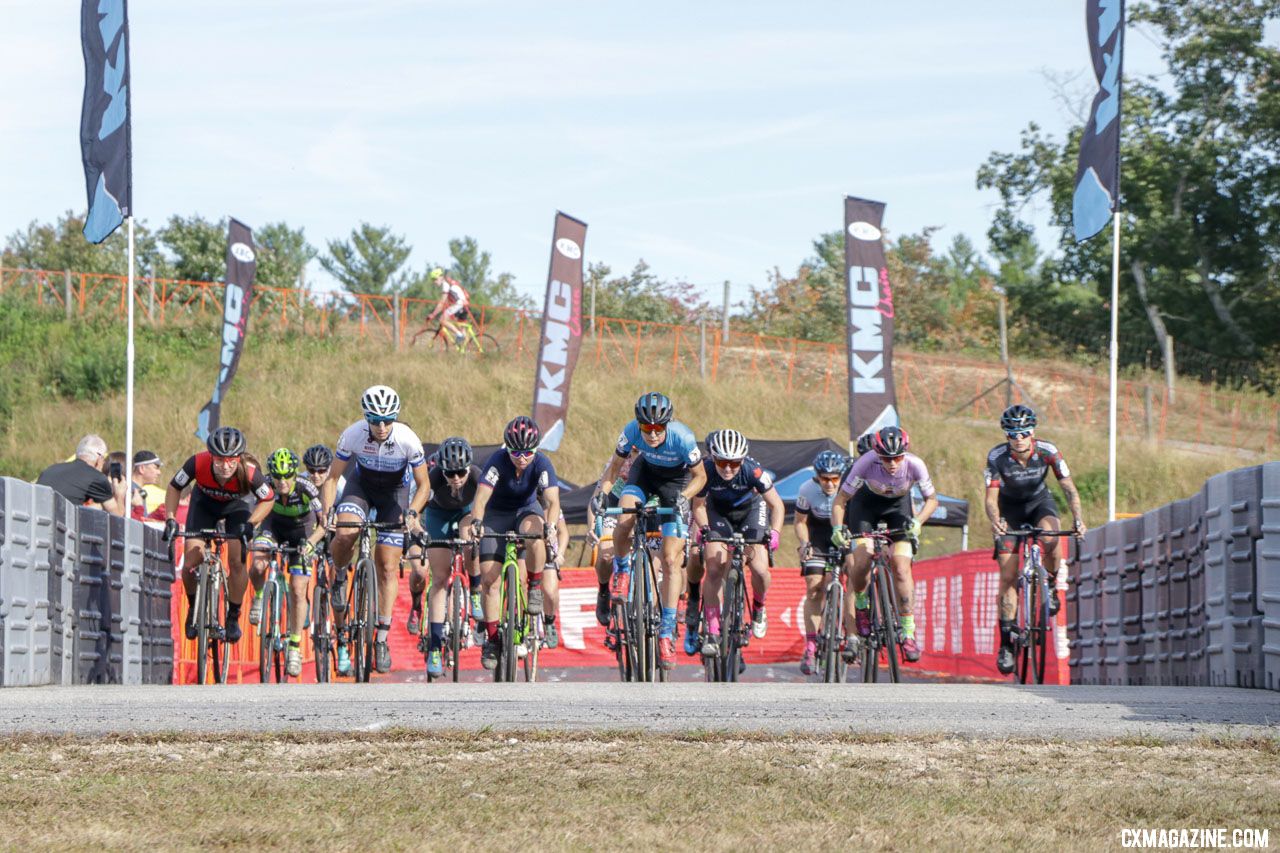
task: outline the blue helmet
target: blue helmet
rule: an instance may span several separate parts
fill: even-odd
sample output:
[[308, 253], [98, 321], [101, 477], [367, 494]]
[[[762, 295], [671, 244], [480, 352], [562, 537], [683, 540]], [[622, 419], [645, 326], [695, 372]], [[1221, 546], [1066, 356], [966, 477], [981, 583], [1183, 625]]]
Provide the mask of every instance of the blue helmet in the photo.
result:
[[846, 463], [845, 457], [840, 453], [830, 450], [824, 450], [814, 458], [812, 465], [818, 475], [827, 475], [838, 474], [842, 472]]

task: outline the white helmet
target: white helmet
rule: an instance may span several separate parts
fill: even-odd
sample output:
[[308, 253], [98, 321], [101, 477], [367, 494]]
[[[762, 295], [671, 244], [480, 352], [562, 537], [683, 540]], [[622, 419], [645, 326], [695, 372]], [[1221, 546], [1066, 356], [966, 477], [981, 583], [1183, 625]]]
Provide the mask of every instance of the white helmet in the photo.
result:
[[739, 460], [746, 457], [748, 450], [748, 443], [745, 437], [735, 429], [723, 429], [715, 432], [710, 440], [708, 448], [713, 458], [727, 460]]
[[371, 417], [385, 419], [397, 419], [400, 409], [400, 398], [392, 388], [384, 385], [375, 385], [368, 388], [361, 397], [361, 406], [366, 418]]

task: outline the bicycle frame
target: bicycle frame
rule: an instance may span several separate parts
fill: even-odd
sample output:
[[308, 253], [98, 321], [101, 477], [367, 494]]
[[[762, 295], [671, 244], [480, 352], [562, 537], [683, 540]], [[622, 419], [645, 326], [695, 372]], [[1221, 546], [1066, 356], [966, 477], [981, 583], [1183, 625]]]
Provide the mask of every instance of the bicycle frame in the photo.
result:
[[[206, 684], [208, 675], [212, 675], [213, 683], [225, 683], [229, 670], [229, 652], [225, 637], [225, 628], [222, 623], [229, 579], [224, 566], [226, 542], [237, 537], [227, 535], [222, 529], [184, 531], [185, 539], [203, 539], [207, 542], [201, 562], [197, 568], [197, 589], [193, 605], [194, 613], [193, 621], [197, 629], [196, 683]], [[208, 671], [212, 662], [212, 674]]]
[[674, 508], [646, 504], [630, 508], [614, 507], [605, 509], [604, 514], [613, 516], [636, 515], [637, 521], [632, 530], [633, 556], [632, 579], [628, 601], [613, 605], [609, 630], [616, 639], [615, 648], [623, 681], [643, 682], [666, 681], [666, 672], [656, 665], [657, 637], [661, 619], [657, 576], [653, 551], [661, 549], [660, 521], [675, 518]]
[[354, 562], [354, 575], [347, 591], [347, 620], [342, 630], [352, 643], [352, 673], [356, 682], [369, 682], [374, 666], [374, 643], [378, 614], [378, 578], [374, 557], [376, 532], [402, 532], [404, 525], [374, 521], [367, 518], [363, 521], [334, 523], [335, 529], [358, 529], [357, 546]]
[[336, 675], [336, 662], [332, 658], [334, 635], [334, 623], [332, 613], [332, 588], [331, 561], [327, 553], [327, 540], [321, 540], [322, 554], [318, 554], [314, 564], [315, 580], [315, 595], [310, 603], [312, 648], [314, 652], [317, 683], [328, 683], [332, 675]]
[[494, 677], [495, 681], [514, 681], [517, 658], [525, 659], [525, 681], [536, 681], [538, 648], [541, 643], [538, 635], [541, 619], [531, 619], [527, 611], [526, 584], [522, 582], [518, 556], [523, 542], [543, 540], [540, 534], [508, 532], [506, 533], [482, 533], [481, 539], [493, 539], [504, 543], [503, 559], [500, 577], [502, 600], [499, 630], [501, 649]]
[[267, 555], [267, 571], [263, 588], [263, 610], [259, 628], [259, 674], [261, 683], [269, 683], [273, 672], [277, 683], [282, 683], [287, 680], [285, 665], [288, 605], [287, 556], [300, 552], [297, 547], [276, 545], [253, 548], [253, 553]]
[[[435, 540], [428, 539], [423, 542], [424, 560], [427, 550], [434, 548], [450, 549], [450, 574], [446, 584], [446, 602], [445, 641], [442, 651], [444, 665], [451, 669], [453, 682], [459, 681], [459, 659], [461, 649], [469, 645], [470, 632], [467, 628], [468, 597], [463, 591], [463, 583], [468, 575], [466, 568], [466, 552], [475, 550], [475, 542], [455, 537], [454, 538]], [[425, 614], [420, 623], [419, 647], [426, 659], [429, 655], [429, 622]], [[430, 575], [428, 562], [428, 579], [424, 593], [429, 596], [434, 580]], [[428, 675], [428, 681], [434, 681], [432, 677]]]
[[1075, 532], [1026, 527], [1016, 531], [1009, 531], [1005, 534], [1018, 540], [1021, 557], [1021, 564], [1016, 581], [1017, 601], [1015, 616], [1015, 633], [1012, 638], [1015, 658], [1015, 676], [1020, 683], [1043, 684], [1052, 621], [1049, 612], [1049, 584], [1047, 570], [1043, 562], [1043, 550], [1040, 539], [1052, 537], [1075, 537]]
[[812, 551], [814, 555], [823, 557], [826, 563], [825, 571], [828, 579], [824, 589], [825, 597], [820, 631], [818, 637], [818, 651], [817, 660], [824, 683], [843, 683], [846, 677], [847, 665], [841, 653], [841, 647], [845, 639], [843, 623], [846, 586], [845, 581], [844, 559], [848, 549], [835, 549], [825, 552]]
[[[751, 617], [745, 574], [748, 546], [767, 544], [768, 538], [748, 542], [741, 533], [736, 532], [730, 537], [703, 536], [703, 544], [725, 544], [729, 551], [729, 567], [724, 576], [721, 598], [721, 627], [719, 652], [713, 659], [703, 655], [706, 680], [736, 682], [742, 649], [749, 645]], [[701, 628], [704, 637], [708, 635], [704, 612]]]
[[894, 537], [909, 532], [904, 529], [888, 530], [883, 523], [874, 531], [857, 534], [858, 537], [871, 539], [874, 547], [868, 584], [870, 603], [871, 635], [864, 638], [861, 659], [863, 681], [870, 683], [878, 680], [882, 652], [890, 681], [897, 684], [900, 680], [898, 652], [901, 641], [899, 622], [898, 600], [892, 568], [887, 550]]

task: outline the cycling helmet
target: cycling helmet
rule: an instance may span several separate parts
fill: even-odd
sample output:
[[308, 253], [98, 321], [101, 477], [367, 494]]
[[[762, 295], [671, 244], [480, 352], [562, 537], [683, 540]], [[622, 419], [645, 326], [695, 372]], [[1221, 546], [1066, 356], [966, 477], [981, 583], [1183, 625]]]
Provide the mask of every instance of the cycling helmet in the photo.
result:
[[876, 435], [874, 432], [868, 432], [861, 435], [857, 440], [856, 449], [859, 456], [869, 452], [871, 452]]
[[1000, 420], [1001, 427], [1005, 432], [1031, 430], [1037, 426], [1037, 417], [1035, 411], [1026, 405], [1016, 404], [1004, 410]]
[[207, 450], [215, 456], [226, 457], [238, 457], [244, 454], [247, 448], [247, 442], [241, 430], [231, 427], [219, 427], [207, 438]]
[[909, 447], [909, 438], [906, 432], [897, 426], [885, 426], [877, 432], [873, 443], [873, 449], [879, 456], [892, 458], [902, 456]]
[[818, 475], [829, 475], [839, 474], [844, 470], [845, 458], [842, 454], [829, 450], [821, 451], [814, 459], [812, 465]]
[[732, 429], [723, 429], [715, 432], [710, 438], [708, 445], [708, 449], [713, 458], [724, 460], [740, 460], [746, 457], [748, 450], [748, 443], [746, 439], [739, 431]]
[[400, 410], [400, 399], [397, 393], [389, 387], [384, 385], [375, 385], [368, 388], [361, 397], [361, 406], [366, 418], [396, 419]]
[[267, 462], [267, 469], [270, 476], [284, 479], [296, 476], [300, 461], [297, 455], [288, 448], [279, 448], [270, 455]]
[[431, 269], [428, 277], [431, 282], [437, 282], [442, 278], [444, 274], [442, 269], [438, 267]]
[[304, 452], [303, 459], [303, 463], [308, 469], [315, 470], [323, 470], [328, 468], [332, 465], [333, 459], [332, 453], [326, 445], [322, 444], [317, 444], [310, 447]]
[[650, 392], [643, 395], [636, 401], [635, 408], [636, 420], [641, 424], [667, 424], [673, 419], [673, 406], [669, 398], [664, 394], [657, 392]]
[[472, 448], [466, 440], [460, 437], [449, 437], [441, 444], [437, 452], [437, 457], [441, 470], [446, 473], [453, 473], [467, 470], [471, 464], [473, 459]]
[[510, 451], [529, 451], [536, 450], [541, 440], [540, 428], [532, 418], [523, 415], [515, 418], [509, 422], [504, 431], [504, 447]]

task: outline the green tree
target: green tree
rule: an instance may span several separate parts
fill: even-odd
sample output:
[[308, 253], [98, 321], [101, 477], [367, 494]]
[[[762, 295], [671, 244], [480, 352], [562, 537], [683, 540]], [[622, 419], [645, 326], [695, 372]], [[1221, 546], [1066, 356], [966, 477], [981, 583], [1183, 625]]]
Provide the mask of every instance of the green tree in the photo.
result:
[[226, 278], [226, 266], [228, 222], [226, 218], [216, 221], [210, 221], [198, 215], [187, 217], [173, 214], [159, 234], [159, 239], [172, 256], [172, 277], [185, 281], [220, 282]]
[[374, 295], [387, 295], [403, 288], [408, 276], [401, 270], [411, 251], [403, 238], [392, 233], [388, 226], [378, 227], [363, 223], [352, 232], [350, 241], [328, 241], [329, 255], [320, 257], [321, 266], [337, 279], [342, 286], [354, 293]]
[[446, 264], [428, 263], [421, 273], [408, 282], [405, 295], [435, 300], [440, 296], [439, 288], [429, 280], [429, 272], [437, 267], [443, 269], [447, 275], [457, 281], [470, 295], [473, 304], [503, 306], [529, 309], [535, 307], [534, 301], [519, 293], [514, 286], [514, 277], [508, 272], [493, 274], [491, 254], [480, 249], [474, 237], [451, 238], [448, 244], [452, 263]]
[[584, 277], [584, 295], [596, 289], [596, 316], [676, 324], [690, 323], [710, 314], [710, 306], [692, 285], [684, 282], [670, 282], [662, 280], [652, 273], [648, 264], [640, 259], [628, 275], [614, 277], [609, 266], [599, 262], [590, 264]]
[[[101, 244], [92, 244], [83, 237], [84, 216], [67, 210], [55, 223], [31, 222], [25, 230], [15, 232], [7, 238], [0, 260], [5, 267], [120, 275], [128, 275], [128, 247], [126, 226], [120, 227]], [[143, 222], [135, 222], [135, 271], [141, 276], [166, 274], [168, 268], [155, 236]]]
[[303, 285], [303, 272], [308, 262], [317, 256], [318, 252], [306, 239], [303, 228], [293, 229], [284, 222], [274, 222], [255, 230], [254, 237], [259, 250], [256, 277], [257, 283], [280, 288], [295, 288]]

